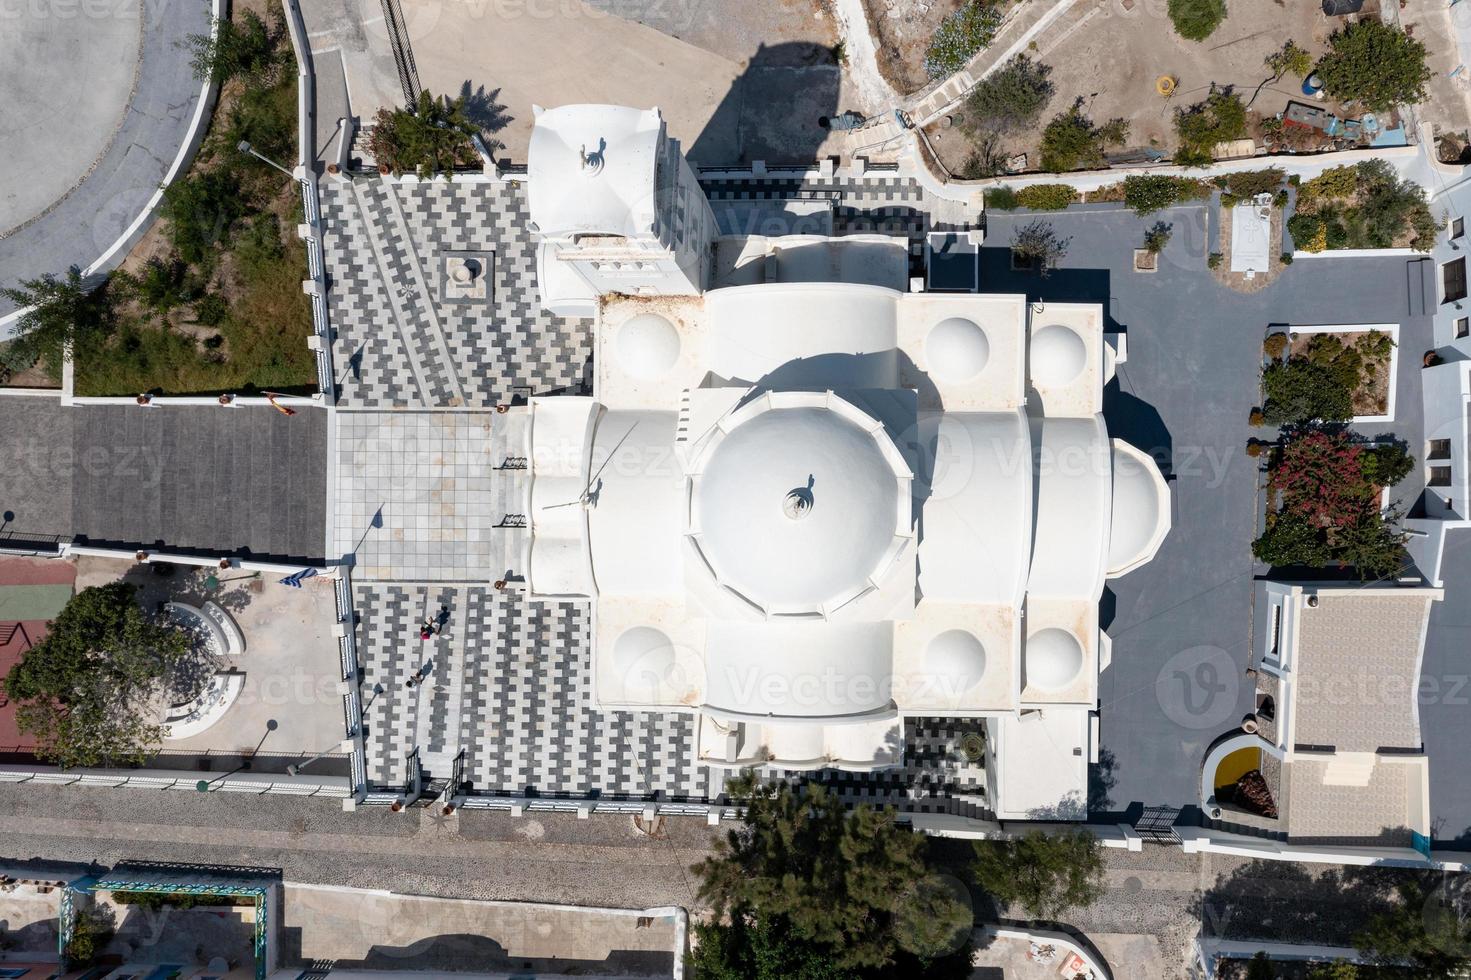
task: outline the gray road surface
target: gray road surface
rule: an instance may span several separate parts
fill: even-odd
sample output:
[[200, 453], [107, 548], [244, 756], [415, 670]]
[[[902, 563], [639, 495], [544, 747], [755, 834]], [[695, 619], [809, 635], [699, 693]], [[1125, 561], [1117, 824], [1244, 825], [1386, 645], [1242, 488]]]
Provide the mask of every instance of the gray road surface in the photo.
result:
[[[114, 134], [90, 174], [42, 216], [0, 240], [0, 286], [49, 273], [60, 275], [73, 265], [85, 268], [100, 257], [133, 221], [162, 182], [186, 138], [200, 93], [200, 83], [192, 76], [189, 51], [181, 45], [189, 34], [208, 33], [211, 21], [209, 0], [111, 0], [98, 4], [16, 4], [13, 9], [27, 16], [56, 16], [58, 11], [129, 9], [142, 10], [142, 34], [131, 98]], [[76, 158], [96, 159], [96, 152], [68, 140], [72, 128], [61, 122], [45, 121], [25, 133], [27, 142], [51, 147], [46, 154], [58, 160], [61, 171], [73, 171]], [[76, 49], [77, 61], [65, 63], [68, 71], [88, 71], [88, 60], [106, 56], [83, 44]], [[71, 110], [64, 92], [53, 94], [46, 120], [62, 120]], [[15, 304], [0, 298], [0, 317], [13, 311]], [[121, 84], [98, 74], [98, 84]], [[114, 267], [126, 252], [124, 248], [107, 267]], [[8, 99], [12, 89], [0, 84]]]

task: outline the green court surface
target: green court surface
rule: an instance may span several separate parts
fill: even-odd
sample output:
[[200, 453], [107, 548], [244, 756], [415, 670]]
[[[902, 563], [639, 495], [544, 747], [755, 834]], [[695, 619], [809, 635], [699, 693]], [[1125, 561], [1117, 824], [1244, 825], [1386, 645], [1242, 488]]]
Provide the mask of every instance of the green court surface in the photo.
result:
[[67, 584], [23, 585], [0, 586], [0, 622], [37, 621], [54, 619], [72, 595], [72, 586]]

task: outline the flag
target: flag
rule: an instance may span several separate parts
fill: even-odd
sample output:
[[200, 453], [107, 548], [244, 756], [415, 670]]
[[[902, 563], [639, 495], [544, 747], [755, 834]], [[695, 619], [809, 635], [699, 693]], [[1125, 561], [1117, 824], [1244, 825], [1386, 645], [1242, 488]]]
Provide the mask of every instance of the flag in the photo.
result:
[[302, 587], [301, 583], [306, 579], [316, 576], [318, 573], [316, 568], [307, 568], [281, 579], [280, 583], [291, 587], [298, 588]]
[[271, 392], [263, 392], [264, 395], [272, 406], [284, 415], [289, 416], [296, 414], [296, 410], [288, 406], [281, 405], [276, 400], [279, 394]]

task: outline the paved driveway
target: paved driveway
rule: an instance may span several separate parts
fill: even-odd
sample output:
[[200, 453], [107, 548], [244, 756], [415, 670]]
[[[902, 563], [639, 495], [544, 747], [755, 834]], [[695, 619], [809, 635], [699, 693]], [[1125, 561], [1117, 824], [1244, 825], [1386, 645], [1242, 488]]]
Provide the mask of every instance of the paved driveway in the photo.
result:
[[[13, 4], [25, 20], [20, 31], [12, 34], [9, 18], [0, 32], [0, 89], [9, 101], [25, 100], [25, 105], [0, 111], [0, 141], [27, 149], [14, 158], [24, 165], [24, 176], [14, 176], [15, 164], [0, 163], [0, 182], [8, 187], [18, 180], [32, 185], [23, 196], [0, 202], [0, 229], [14, 227], [7, 214], [32, 221], [0, 239], [0, 286], [93, 263], [125, 232], [163, 181], [186, 139], [201, 91], [182, 43], [189, 34], [208, 33], [211, 24], [210, 5], [204, 0], [109, 0], [88, 4]], [[99, 271], [114, 269], [128, 251], [123, 247]], [[0, 297], [0, 318], [14, 310], [14, 304]], [[24, 85], [10, 85], [12, 75], [34, 79]], [[31, 34], [50, 40], [48, 44], [28, 44]], [[34, 78], [54, 80], [55, 84], [36, 84]], [[58, 20], [66, 10], [75, 18]]]
[[1471, 844], [1471, 766], [1466, 747], [1471, 744], [1471, 531], [1455, 530], [1447, 535], [1442, 572], [1446, 599], [1432, 606], [1419, 688], [1420, 721], [1423, 741], [1430, 760], [1430, 793], [1432, 836], [1436, 839]]
[[[1199, 768], [1209, 742], [1235, 725], [1251, 706], [1252, 686], [1244, 674], [1251, 653], [1253, 576], [1260, 572], [1249, 551], [1261, 511], [1257, 463], [1245, 455], [1249, 412], [1257, 401], [1261, 342], [1268, 323], [1401, 323], [1398, 407], [1402, 417], [1393, 425], [1362, 427], [1365, 432], [1395, 431], [1417, 448], [1422, 437], [1419, 355], [1429, 344], [1429, 319], [1408, 317], [1406, 262], [1396, 258], [1302, 260], [1259, 293], [1241, 294], [1219, 286], [1204, 266], [1211, 245], [1204, 206], [1195, 205], [1144, 218], [1122, 210], [1074, 210], [1048, 219], [1072, 244], [1063, 265], [1046, 280], [1010, 273], [1006, 249], [1014, 227], [1032, 218], [991, 215], [983, 276], [987, 291], [1026, 287], [1035, 297], [1105, 301], [1112, 320], [1128, 334], [1128, 360], [1104, 397], [1110, 433], [1156, 455], [1173, 489], [1173, 529], [1153, 563], [1109, 585], [1102, 617], [1113, 640], [1112, 662], [1100, 679], [1102, 765], [1095, 770], [1094, 810], [1122, 811], [1134, 804], [1190, 805], [1197, 802]], [[1157, 219], [1173, 224], [1173, 235], [1156, 274], [1133, 273], [1130, 250]]]

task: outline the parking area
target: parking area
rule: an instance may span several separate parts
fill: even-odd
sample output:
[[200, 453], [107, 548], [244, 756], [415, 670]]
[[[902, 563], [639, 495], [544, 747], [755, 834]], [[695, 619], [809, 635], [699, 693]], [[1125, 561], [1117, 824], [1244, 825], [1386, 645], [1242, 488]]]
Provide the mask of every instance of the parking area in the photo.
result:
[[[1252, 581], [1262, 571], [1249, 551], [1263, 510], [1257, 461], [1246, 456], [1250, 411], [1257, 403], [1262, 338], [1268, 324], [1399, 323], [1403, 353], [1399, 360], [1395, 422], [1355, 427], [1368, 436], [1392, 432], [1417, 451], [1423, 437], [1419, 354], [1430, 347], [1430, 319], [1410, 316], [1404, 257], [1321, 259], [1294, 263], [1267, 289], [1243, 295], [1220, 286], [1204, 265], [1215, 245], [1206, 205], [1176, 208], [1147, 218], [1106, 206], [1075, 209], [1047, 217], [1060, 236], [1072, 238], [1067, 256], [1047, 279], [1010, 272], [1007, 248], [1013, 230], [1032, 216], [991, 215], [983, 255], [983, 290], [1027, 290], [1034, 298], [1102, 301], [1113, 324], [1128, 335], [1128, 359], [1104, 395], [1110, 433], [1156, 455], [1173, 491], [1173, 528], [1153, 562], [1108, 585], [1101, 617], [1113, 642], [1112, 660], [1100, 680], [1102, 763], [1094, 769], [1092, 809], [1119, 813], [1136, 804], [1191, 805], [1197, 801], [1200, 764], [1209, 742], [1237, 724], [1252, 705], [1252, 684], [1244, 673], [1252, 654]], [[1133, 272], [1131, 250], [1158, 219], [1172, 224], [1173, 233], [1155, 273]], [[1400, 493], [1419, 495], [1411, 479]]]

